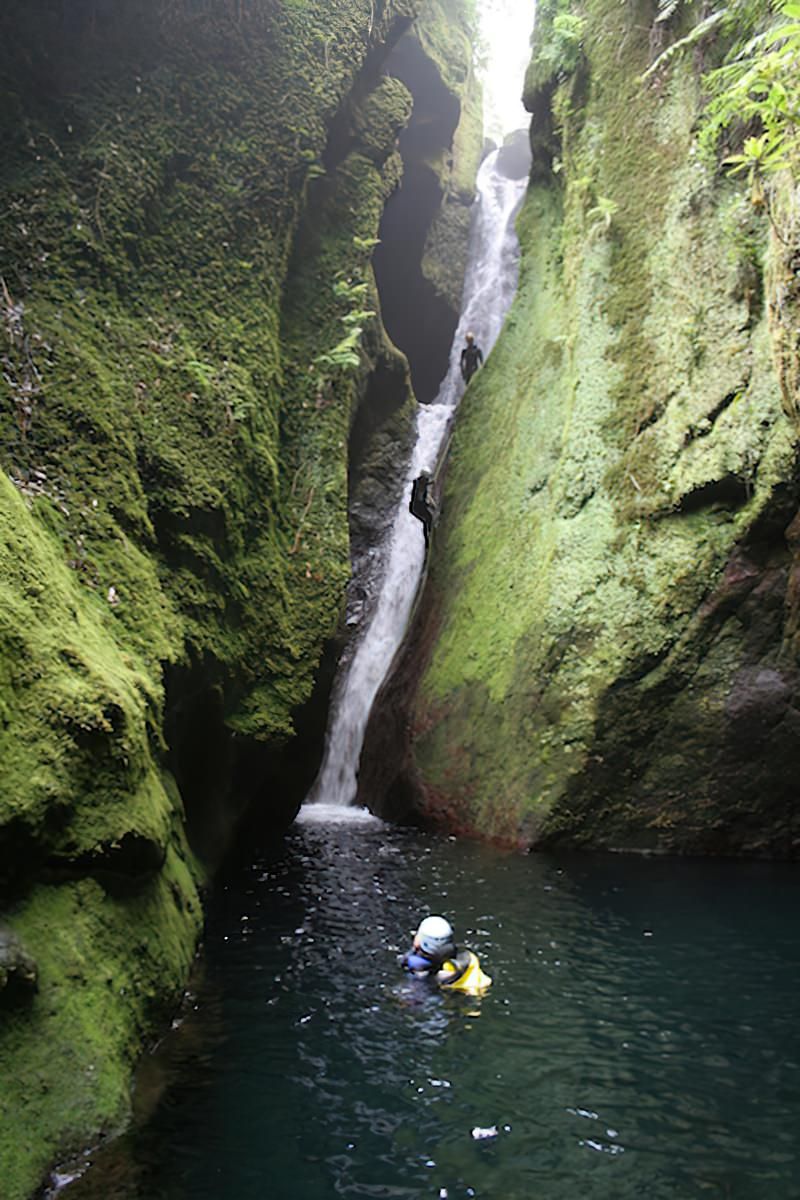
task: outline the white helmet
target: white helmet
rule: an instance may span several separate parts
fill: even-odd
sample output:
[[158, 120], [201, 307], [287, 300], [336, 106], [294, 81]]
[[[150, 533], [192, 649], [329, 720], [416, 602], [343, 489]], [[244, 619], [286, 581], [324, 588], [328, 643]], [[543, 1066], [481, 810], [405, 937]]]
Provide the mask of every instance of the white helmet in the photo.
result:
[[453, 929], [447, 920], [440, 916], [429, 916], [421, 922], [417, 931], [416, 938], [419, 946], [426, 954], [434, 956], [440, 953], [453, 943]]

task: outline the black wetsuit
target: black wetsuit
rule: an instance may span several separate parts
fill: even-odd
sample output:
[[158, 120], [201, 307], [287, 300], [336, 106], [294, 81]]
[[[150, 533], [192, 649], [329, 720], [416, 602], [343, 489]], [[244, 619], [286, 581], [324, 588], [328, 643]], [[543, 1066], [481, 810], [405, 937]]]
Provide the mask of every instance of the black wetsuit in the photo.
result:
[[423, 528], [426, 547], [428, 543], [434, 517], [434, 511], [432, 502], [429, 492], [430, 480], [426, 475], [422, 475], [413, 481], [412, 490], [409, 506], [409, 512], [423, 524]]
[[479, 346], [473, 342], [468, 344], [462, 349], [460, 361], [461, 374], [467, 384], [483, 362], [483, 355]]

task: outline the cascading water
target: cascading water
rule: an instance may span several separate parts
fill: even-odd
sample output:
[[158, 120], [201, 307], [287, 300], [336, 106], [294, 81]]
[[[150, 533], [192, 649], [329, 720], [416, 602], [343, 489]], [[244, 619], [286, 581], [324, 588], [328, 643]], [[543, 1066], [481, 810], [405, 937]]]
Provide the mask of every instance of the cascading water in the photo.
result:
[[357, 769], [366, 724], [375, 697], [403, 637], [425, 564], [423, 528], [407, 509], [412, 481], [423, 471], [434, 471], [463, 389], [460, 371], [460, 354], [466, 330], [474, 330], [478, 343], [487, 355], [496, 340], [516, 288], [518, 249], [513, 223], [527, 180], [503, 175], [498, 159], [503, 151], [494, 151], [485, 159], [478, 174], [476, 210], [472, 226], [461, 316], [451, 351], [449, 368], [434, 403], [420, 407], [417, 419], [417, 439], [407, 471], [406, 483], [387, 541], [383, 578], [373, 615], [353, 655], [335, 685], [322, 767], [307, 801], [345, 807], [356, 797]]

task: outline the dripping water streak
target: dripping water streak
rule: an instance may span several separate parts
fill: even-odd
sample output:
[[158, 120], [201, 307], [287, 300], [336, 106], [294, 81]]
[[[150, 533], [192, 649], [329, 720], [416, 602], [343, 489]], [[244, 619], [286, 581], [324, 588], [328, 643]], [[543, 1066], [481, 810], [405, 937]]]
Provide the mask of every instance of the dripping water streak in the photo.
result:
[[345, 806], [351, 804], [357, 791], [357, 769], [366, 725], [374, 698], [402, 640], [425, 563], [422, 525], [407, 511], [411, 482], [423, 471], [433, 472], [462, 390], [459, 362], [465, 331], [474, 330], [478, 342], [487, 354], [495, 343], [516, 288], [518, 251], [513, 221], [524, 191], [526, 180], [511, 180], [497, 171], [497, 151], [486, 158], [478, 174], [476, 210], [470, 241], [462, 311], [451, 351], [449, 368], [434, 404], [420, 407], [417, 419], [417, 438], [408, 469], [404, 490], [387, 541], [384, 575], [371, 620], [361, 640], [334, 689], [323, 764], [307, 800]]

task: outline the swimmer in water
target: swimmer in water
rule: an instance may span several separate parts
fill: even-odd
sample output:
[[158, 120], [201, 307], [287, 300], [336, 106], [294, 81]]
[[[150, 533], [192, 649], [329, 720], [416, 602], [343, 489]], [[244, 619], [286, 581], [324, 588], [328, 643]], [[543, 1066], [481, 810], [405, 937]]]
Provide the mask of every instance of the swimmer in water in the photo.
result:
[[492, 981], [481, 969], [477, 954], [465, 948], [459, 949], [455, 944], [453, 931], [449, 922], [441, 916], [428, 916], [421, 922], [413, 940], [412, 949], [399, 958], [399, 965], [416, 977], [433, 979], [442, 989], [478, 994], [488, 989]]

